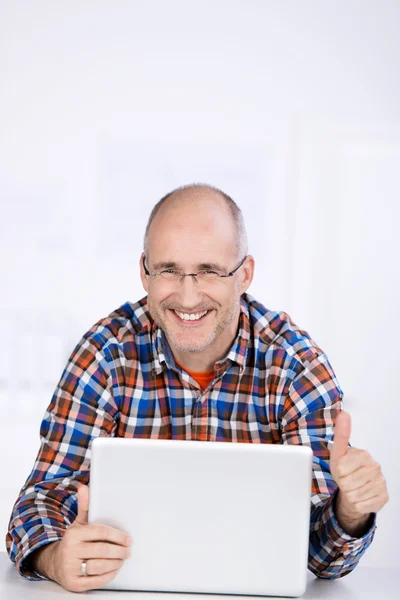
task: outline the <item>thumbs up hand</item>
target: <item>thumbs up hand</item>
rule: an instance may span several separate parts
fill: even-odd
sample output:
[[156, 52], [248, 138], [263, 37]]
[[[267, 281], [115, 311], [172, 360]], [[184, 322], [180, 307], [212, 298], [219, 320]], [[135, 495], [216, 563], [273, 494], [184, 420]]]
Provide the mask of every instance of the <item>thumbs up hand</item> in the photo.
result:
[[330, 467], [332, 476], [339, 489], [335, 509], [336, 518], [343, 529], [350, 535], [358, 538], [372, 513], [377, 513], [387, 502], [389, 498], [385, 479], [381, 471], [381, 467], [365, 449], [349, 448], [349, 442], [351, 430], [351, 419], [349, 413], [342, 411], [336, 419], [334, 434], [334, 441], [330, 456]]

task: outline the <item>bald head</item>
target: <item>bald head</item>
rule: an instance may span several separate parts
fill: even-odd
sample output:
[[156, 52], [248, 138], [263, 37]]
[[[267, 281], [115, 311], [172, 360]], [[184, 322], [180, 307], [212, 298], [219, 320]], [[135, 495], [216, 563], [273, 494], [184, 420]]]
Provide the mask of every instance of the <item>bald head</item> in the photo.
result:
[[144, 253], [148, 257], [153, 222], [163, 219], [167, 228], [168, 222], [173, 222], [175, 218], [184, 216], [194, 218], [206, 212], [212, 220], [218, 220], [231, 226], [232, 232], [232, 240], [236, 258], [239, 260], [247, 254], [247, 237], [242, 214], [240, 209], [233, 199], [219, 189], [207, 184], [191, 184], [176, 189], [164, 196], [154, 207], [150, 215], [147, 225], [144, 238]]

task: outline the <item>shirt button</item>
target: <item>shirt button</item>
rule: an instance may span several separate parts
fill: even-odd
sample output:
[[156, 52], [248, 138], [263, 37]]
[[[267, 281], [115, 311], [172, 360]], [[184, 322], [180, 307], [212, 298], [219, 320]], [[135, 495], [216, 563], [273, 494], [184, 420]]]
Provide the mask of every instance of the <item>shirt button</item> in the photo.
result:
[[343, 550], [343, 555], [346, 557], [350, 554], [351, 550], [349, 546], [350, 545], [346, 543], [345, 545], [344, 543]]

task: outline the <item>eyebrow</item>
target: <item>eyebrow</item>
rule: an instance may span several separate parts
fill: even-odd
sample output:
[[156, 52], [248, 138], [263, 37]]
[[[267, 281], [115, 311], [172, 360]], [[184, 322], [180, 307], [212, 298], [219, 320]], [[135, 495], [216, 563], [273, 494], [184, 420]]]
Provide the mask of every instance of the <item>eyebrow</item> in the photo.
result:
[[[193, 268], [196, 270], [201, 270], [206, 269], [220, 271], [224, 273], [227, 269], [218, 263], [211, 262], [200, 263]], [[181, 270], [182, 263], [178, 263], [174, 261], [163, 261], [154, 264], [153, 269], [156, 270], [168, 269], [172, 268]]]

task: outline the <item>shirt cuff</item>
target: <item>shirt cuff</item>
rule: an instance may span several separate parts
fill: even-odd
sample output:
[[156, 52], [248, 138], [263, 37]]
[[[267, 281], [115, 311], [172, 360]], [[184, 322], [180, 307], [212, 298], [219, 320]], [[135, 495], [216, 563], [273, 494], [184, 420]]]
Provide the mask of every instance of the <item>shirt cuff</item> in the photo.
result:
[[55, 533], [47, 533], [37, 538], [34, 543], [30, 543], [27, 547], [23, 548], [16, 558], [16, 568], [22, 577], [28, 580], [49, 580], [44, 575], [31, 569], [31, 562], [29, 558], [32, 553], [45, 545], [61, 540], [62, 536]]
[[334, 511], [335, 500], [339, 491], [337, 489], [326, 503], [324, 513], [324, 523], [326, 528], [327, 536], [337, 548], [341, 547], [344, 556], [354, 553], [357, 553], [361, 547], [369, 545], [374, 536], [376, 528], [376, 513], [371, 513], [369, 523], [368, 521], [369, 529], [361, 538], [356, 538], [345, 532], [337, 521]]

